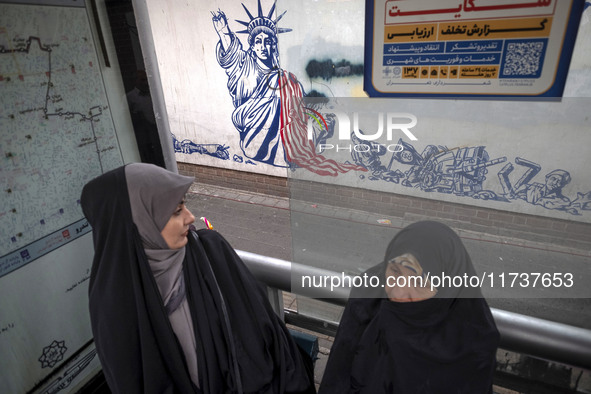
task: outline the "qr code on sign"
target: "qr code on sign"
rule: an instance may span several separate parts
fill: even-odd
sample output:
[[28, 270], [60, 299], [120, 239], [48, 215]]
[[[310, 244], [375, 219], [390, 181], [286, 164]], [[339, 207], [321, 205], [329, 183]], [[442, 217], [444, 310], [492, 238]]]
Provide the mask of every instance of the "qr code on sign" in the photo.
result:
[[536, 40], [510, 41], [506, 42], [503, 60], [503, 69], [501, 74], [501, 78], [538, 78], [541, 73], [546, 47], [547, 40]]

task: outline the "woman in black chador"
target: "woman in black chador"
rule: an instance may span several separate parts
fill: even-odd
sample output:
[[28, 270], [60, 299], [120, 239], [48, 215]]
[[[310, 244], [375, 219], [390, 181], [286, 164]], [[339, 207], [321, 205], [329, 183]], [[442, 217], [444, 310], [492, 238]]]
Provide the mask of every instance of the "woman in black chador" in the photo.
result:
[[195, 218], [184, 205], [184, 196], [193, 180], [149, 164], [130, 164], [102, 175], [88, 183], [83, 190], [81, 200], [83, 211], [92, 227], [95, 253], [89, 286], [91, 325], [97, 350], [107, 382], [113, 393], [312, 393], [314, 389], [310, 360], [301, 354], [282, 321], [276, 316], [267, 300], [266, 294], [225, 239], [214, 230], [189, 230]]
[[443, 285], [437, 281], [443, 276], [469, 278], [475, 274], [470, 258], [460, 239], [449, 227], [437, 222], [424, 221], [412, 224], [399, 232], [390, 243], [382, 263], [368, 270], [366, 274], [380, 277], [385, 287], [354, 290], [344, 311], [318, 394], [344, 393], [406, 393], [410, 394], [457, 393], [471, 394], [492, 393], [492, 383], [499, 335], [490, 310], [479, 289], [460, 284], [459, 280]]

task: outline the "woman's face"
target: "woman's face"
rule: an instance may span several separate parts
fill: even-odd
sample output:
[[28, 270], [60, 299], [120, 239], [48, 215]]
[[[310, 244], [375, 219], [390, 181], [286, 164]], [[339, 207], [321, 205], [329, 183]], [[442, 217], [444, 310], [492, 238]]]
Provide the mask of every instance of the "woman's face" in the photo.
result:
[[396, 302], [409, 302], [418, 301], [433, 297], [436, 292], [436, 288], [432, 290], [430, 281], [423, 276], [423, 270], [417, 259], [411, 253], [406, 253], [391, 260], [388, 264], [386, 270], [386, 292], [390, 300]]
[[187, 208], [183, 200], [177, 207], [162, 231], [161, 234], [170, 249], [179, 249], [183, 247], [187, 244], [188, 240], [187, 238], [189, 230], [189, 226], [195, 221], [195, 217], [193, 215]]

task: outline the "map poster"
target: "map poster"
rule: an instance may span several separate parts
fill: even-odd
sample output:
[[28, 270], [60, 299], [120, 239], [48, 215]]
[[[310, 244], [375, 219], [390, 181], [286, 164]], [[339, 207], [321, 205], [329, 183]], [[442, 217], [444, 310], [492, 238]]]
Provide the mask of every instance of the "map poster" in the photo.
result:
[[438, 0], [366, 0], [366, 21], [364, 90], [372, 97], [428, 96], [451, 97], [475, 96], [510, 97], [561, 97], [584, 4], [584, 0]]
[[72, 392], [97, 372], [101, 365], [91, 344], [92, 336], [88, 314], [88, 291], [93, 251], [91, 229], [80, 207], [80, 197], [83, 186], [92, 179], [124, 163], [124, 159], [135, 158], [136, 147], [130, 144], [129, 130], [118, 126], [126, 119], [116, 106], [124, 92], [112, 76], [116, 72], [104, 66], [105, 60], [99, 55], [89, 10], [82, 1], [72, 1], [68, 6], [52, 1], [41, 4], [0, 3], [0, 185], [0, 360], [0, 390], [4, 393], [45, 393]]
[[0, 87], [2, 94], [0, 117], [0, 151], [3, 161], [0, 173], [3, 197], [0, 201], [0, 278], [13, 271], [89, 232], [90, 228], [83, 216], [79, 203], [82, 186], [91, 179], [123, 163], [121, 151], [115, 130], [92, 37], [86, 9], [77, 3], [72, 7], [8, 4], [0, 4]]

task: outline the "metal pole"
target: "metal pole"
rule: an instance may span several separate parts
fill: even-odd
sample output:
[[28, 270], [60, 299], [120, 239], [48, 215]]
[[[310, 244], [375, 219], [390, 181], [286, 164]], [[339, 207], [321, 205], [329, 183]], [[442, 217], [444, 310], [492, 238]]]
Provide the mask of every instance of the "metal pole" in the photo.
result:
[[132, 0], [138, 33], [147, 75], [154, 108], [154, 112], [166, 169], [174, 172], [178, 172], [172, 139], [161, 81], [150, 21], [146, 0]]

